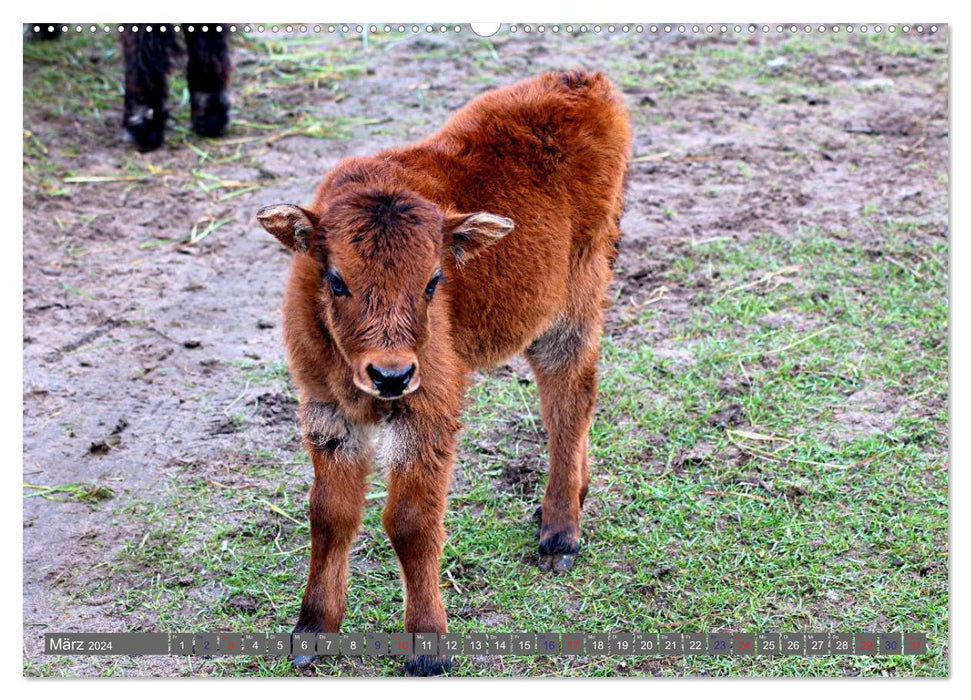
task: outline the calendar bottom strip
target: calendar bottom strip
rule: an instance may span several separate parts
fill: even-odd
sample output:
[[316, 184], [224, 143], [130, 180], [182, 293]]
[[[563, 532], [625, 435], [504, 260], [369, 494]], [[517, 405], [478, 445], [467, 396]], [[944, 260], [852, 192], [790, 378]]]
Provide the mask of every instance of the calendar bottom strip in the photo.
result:
[[215, 656], [393, 656], [430, 655], [468, 656], [498, 655], [520, 656], [543, 655], [589, 656], [833, 656], [904, 656], [929, 654], [926, 633], [723, 633], [447, 633], [371, 633], [355, 634], [327, 633], [45, 633], [44, 648], [47, 655], [134, 655]]

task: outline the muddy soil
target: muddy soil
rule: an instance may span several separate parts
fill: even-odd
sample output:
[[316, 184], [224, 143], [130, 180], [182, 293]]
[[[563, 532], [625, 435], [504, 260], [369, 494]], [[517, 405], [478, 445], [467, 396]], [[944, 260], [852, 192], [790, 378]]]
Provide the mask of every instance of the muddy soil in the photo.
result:
[[[69, 183], [57, 194], [25, 175], [23, 262], [23, 480], [32, 484], [101, 484], [113, 489], [113, 498], [96, 503], [33, 497], [23, 499], [24, 654], [37, 659], [44, 630], [122, 631], [132, 629], [137, 616], [98, 598], [77, 599], [62, 583], [79, 570], [95, 571], [127, 541], [139, 539], [138, 524], [124, 516], [127, 504], [157, 496], [161, 483], [189, 463], [216, 478], [230, 469], [238, 452], [296, 439], [295, 405], [282, 378], [276, 391], [239, 385], [240, 367], [282, 363], [278, 310], [289, 257], [254, 221], [254, 211], [266, 203], [307, 201], [318, 178], [340, 158], [415, 139], [435, 129], [452, 111], [488, 86], [506, 84], [546, 69], [583, 66], [616, 75], [633, 114], [635, 135], [628, 202], [607, 333], [650, 342], [663, 357], [685, 351], [671, 340], [704, 289], [664, 282], [664, 272], [696, 242], [717, 237], [738, 241], [815, 224], [879, 247], [874, 233], [856, 224], [867, 203], [905, 221], [940, 222], [931, 235], [946, 237], [947, 186], [936, 177], [948, 163], [946, 40], [944, 31], [917, 40], [931, 51], [890, 57], [847, 39], [768, 68], [792, 75], [786, 91], [742, 71], [709, 89], [680, 84], [676, 68], [695, 62], [698, 46], [714, 42], [757, 58], [767, 47], [793, 40], [788, 37], [598, 36], [583, 39], [503, 33], [488, 45], [471, 37], [421, 35], [364, 52], [358, 39], [322, 35], [320, 45], [357, 42], [341, 56], [366, 65], [366, 71], [325, 84], [262, 92], [256, 84], [238, 85], [237, 120], [254, 119], [264, 100], [285, 101], [297, 117], [351, 123], [346, 139], [321, 139], [300, 135], [221, 146], [192, 142], [223, 156], [236, 149], [242, 156], [209, 169], [220, 179], [255, 183], [256, 189], [225, 200], [203, 191], [188, 174], [205, 165], [173, 130], [159, 152], [137, 155], [119, 130], [121, 99], [107, 113], [52, 115], [24, 94], [24, 126], [45, 144], [52, 173], [113, 177], [135, 172], [150, 174], [140, 181]], [[139, 675], [183, 673], [181, 662], [151, 657], [131, 670]], [[640, 85], [636, 65], [659, 65], [671, 74], [666, 87]], [[661, 311], [652, 326], [632, 326], [624, 319], [650, 301]], [[505, 477], [511, 489], [534, 490], [533, 477], [512, 463]], [[265, 55], [251, 44], [236, 48], [241, 74]], [[701, 77], [733, 66], [708, 58], [698, 66]], [[188, 238], [215, 221], [220, 226], [196, 244]], [[865, 412], [872, 396], [855, 396], [853, 410]], [[253, 134], [237, 125], [229, 140]]]

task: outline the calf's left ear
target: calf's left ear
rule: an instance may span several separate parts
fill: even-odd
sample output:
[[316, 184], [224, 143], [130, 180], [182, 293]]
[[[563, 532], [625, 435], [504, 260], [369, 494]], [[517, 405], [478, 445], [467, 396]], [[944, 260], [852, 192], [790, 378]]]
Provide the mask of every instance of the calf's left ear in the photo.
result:
[[263, 228], [276, 237], [284, 246], [295, 252], [308, 252], [310, 245], [310, 237], [317, 224], [317, 216], [312, 212], [299, 206], [288, 204], [278, 204], [264, 207], [257, 212], [256, 216]]
[[444, 230], [446, 247], [450, 249], [457, 263], [462, 265], [490, 245], [501, 239], [514, 228], [514, 222], [509, 218], [486, 212], [479, 212], [470, 214], [450, 214], [445, 217]]

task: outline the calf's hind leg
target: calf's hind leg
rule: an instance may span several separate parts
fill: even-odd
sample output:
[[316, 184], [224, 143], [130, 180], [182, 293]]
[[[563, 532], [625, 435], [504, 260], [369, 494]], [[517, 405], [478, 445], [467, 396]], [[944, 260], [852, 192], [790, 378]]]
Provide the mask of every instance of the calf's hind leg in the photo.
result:
[[582, 323], [564, 318], [531, 344], [525, 353], [535, 373], [540, 398], [542, 418], [547, 430], [550, 461], [549, 480], [540, 512], [539, 567], [544, 570], [564, 571], [570, 569], [579, 550], [579, 512], [586, 494], [589, 478], [588, 455], [588, 435], [594, 412], [597, 387], [596, 361], [600, 319], [597, 312], [592, 319]]

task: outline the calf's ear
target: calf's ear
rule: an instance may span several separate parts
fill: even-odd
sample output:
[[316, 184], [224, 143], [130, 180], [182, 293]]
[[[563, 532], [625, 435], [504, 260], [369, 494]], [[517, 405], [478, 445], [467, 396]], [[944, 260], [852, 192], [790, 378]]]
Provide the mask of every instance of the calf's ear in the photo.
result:
[[317, 216], [312, 212], [299, 206], [288, 204], [277, 204], [264, 207], [257, 212], [256, 217], [265, 230], [272, 234], [286, 247], [295, 252], [308, 252], [310, 245], [310, 237], [317, 223]]
[[509, 218], [486, 212], [478, 212], [469, 214], [450, 214], [445, 216], [444, 229], [446, 248], [452, 252], [457, 264], [462, 265], [490, 245], [501, 239], [514, 228], [514, 222]]

